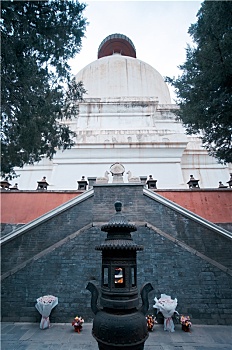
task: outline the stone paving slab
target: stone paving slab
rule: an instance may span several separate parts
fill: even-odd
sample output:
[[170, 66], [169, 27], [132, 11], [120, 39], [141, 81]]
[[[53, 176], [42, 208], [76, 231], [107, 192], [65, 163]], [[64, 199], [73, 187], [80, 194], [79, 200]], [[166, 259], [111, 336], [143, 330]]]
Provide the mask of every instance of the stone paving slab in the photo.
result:
[[[39, 328], [39, 324], [31, 323], [1, 323], [1, 350], [88, 350], [98, 350], [97, 343], [91, 334], [92, 323], [85, 323], [80, 334], [74, 332], [73, 327], [69, 324], [52, 324], [50, 329], [42, 330]], [[190, 333], [183, 332], [180, 325], [176, 325], [174, 333], [165, 332], [162, 325], [155, 325], [154, 331], [150, 333], [145, 345], [144, 350], [226, 350], [232, 350], [232, 326], [215, 326], [193, 325]]]

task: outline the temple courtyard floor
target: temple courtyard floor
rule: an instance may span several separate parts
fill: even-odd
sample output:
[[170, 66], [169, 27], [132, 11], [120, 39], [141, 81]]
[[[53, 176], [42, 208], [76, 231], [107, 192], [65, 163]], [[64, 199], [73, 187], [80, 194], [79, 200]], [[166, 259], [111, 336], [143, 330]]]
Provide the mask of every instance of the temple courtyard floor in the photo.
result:
[[[3, 322], [1, 325], [1, 350], [88, 350], [98, 350], [98, 346], [96, 341], [92, 336], [91, 331], [92, 327], [92, 323], [84, 323], [82, 332], [79, 334], [74, 332], [73, 327], [69, 324], [51, 324], [51, 328], [42, 331], [37, 323], [13, 323]], [[144, 350], [222, 350], [232, 350], [232, 326], [217, 326], [193, 325], [189, 333], [183, 332], [180, 325], [176, 325], [174, 333], [165, 332], [162, 325], [156, 324], [153, 331], [149, 333], [149, 337], [145, 343]]]

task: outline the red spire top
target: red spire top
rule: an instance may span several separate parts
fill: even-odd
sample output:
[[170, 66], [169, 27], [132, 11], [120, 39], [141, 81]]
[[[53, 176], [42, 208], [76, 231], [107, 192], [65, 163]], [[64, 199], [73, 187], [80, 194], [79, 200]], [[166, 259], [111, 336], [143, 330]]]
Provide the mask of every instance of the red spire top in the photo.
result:
[[136, 58], [136, 51], [135, 47], [133, 43], [127, 36], [120, 34], [116, 33], [108, 36], [102, 41], [98, 49], [98, 59], [103, 57], [112, 55], [116, 53], [121, 54], [121, 55]]

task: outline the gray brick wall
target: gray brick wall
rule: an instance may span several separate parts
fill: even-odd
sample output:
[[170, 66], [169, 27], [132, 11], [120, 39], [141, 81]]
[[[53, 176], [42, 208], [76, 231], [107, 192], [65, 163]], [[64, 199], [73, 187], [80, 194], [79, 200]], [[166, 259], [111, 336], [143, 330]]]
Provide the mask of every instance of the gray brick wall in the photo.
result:
[[1, 267], [2, 273], [4, 273], [16, 266], [23, 263], [37, 254], [74, 232], [78, 230], [82, 227], [92, 222], [92, 206], [93, 200], [90, 198], [63, 212], [57, 216], [53, 217], [41, 224], [18, 236], [4, 245], [2, 250], [1, 261]]
[[228, 268], [232, 270], [232, 256], [231, 251], [232, 245], [232, 241], [214, 231], [207, 228], [169, 208], [161, 204], [146, 196], [144, 196], [145, 203], [143, 204], [146, 208], [145, 219], [159, 229], [163, 230], [175, 238], [185, 243], [194, 249], [224, 265]]
[[[194, 253], [192, 247], [199, 249], [207, 256], [227, 266], [231, 266], [231, 240], [225, 238], [145, 196], [140, 185], [124, 185], [112, 186], [94, 186], [94, 196], [78, 204], [74, 207], [25, 233], [16, 240], [11, 241], [2, 247], [2, 253], [4, 257], [4, 272], [17, 266], [18, 262], [26, 261], [35, 254], [42, 253], [36, 260], [31, 259], [25, 266], [2, 280], [2, 321], [23, 321], [40, 322], [40, 316], [35, 307], [36, 299], [42, 295], [51, 294], [58, 296], [60, 302], [52, 312], [51, 317], [51, 322], [71, 322], [76, 315], [81, 315], [87, 321], [91, 321], [94, 316], [90, 308], [91, 295], [85, 288], [88, 281], [93, 280], [99, 285], [101, 269], [101, 253], [93, 248], [106, 238], [106, 233], [101, 232], [99, 222], [107, 222], [114, 213], [114, 202], [120, 199], [123, 203], [123, 212], [130, 221], [138, 223], [138, 230], [133, 234], [133, 238], [136, 243], [144, 245], [144, 251], [137, 253], [138, 273], [138, 289], [146, 282], [151, 282], [155, 290], [149, 294], [150, 304], [150, 312], [154, 313], [153, 305], [155, 296], [159, 297], [162, 292], [178, 299], [177, 311], [191, 316], [193, 323], [218, 324], [232, 324], [232, 275]], [[188, 245], [189, 249], [175, 242], [172, 237]], [[88, 228], [81, 230], [81, 228], [89, 224]]]

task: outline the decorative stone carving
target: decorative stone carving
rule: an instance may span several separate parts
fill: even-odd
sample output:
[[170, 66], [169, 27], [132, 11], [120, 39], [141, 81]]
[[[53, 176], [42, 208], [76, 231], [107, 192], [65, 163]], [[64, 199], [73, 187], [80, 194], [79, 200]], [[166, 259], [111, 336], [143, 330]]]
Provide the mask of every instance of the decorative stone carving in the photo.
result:
[[225, 185], [220, 181], [219, 180], [219, 184], [218, 188], [224, 188], [222, 189], [229, 187]]
[[232, 173], [230, 173], [230, 180], [226, 182], [228, 183], [230, 188], [232, 187]]
[[77, 181], [78, 185], [78, 190], [86, 190], [87, 188], [88, 183], [85, 178], [85, 176], [82, 176], [81, 180]]
[[149, 175], [149, 178], [146, 182], [146, 183], [148, 187], [148, 189], [157, 189], [156, 182], [157, 184], [157, 180], [154, 180], [152, 176], [153, 175]]
[[127, 172], [128, 176], [128, 182], [134, 183], [137, 182], [141, 183], [141, 179], [138, 177], [133, 177], [131, 171], [129, 171]]
[[38, 190], [47, 190], [47, 188], [49, 185], [46, 180], [46, 177], [44, 176], [41, 181], [37, 181], [38, 184], [37, 189]]
[[116, 183], [122, 183], [124, 182], [123, 177], [124, 171], [125, 173], [125, 169], [123, 165], [119, 163], [115, 163], [110, 167], [110, 171], [113, 177], [113, 181], [111, 182]]
[[9, 190], [9, 188], [11, 185], [7, 180], [4, 180], [0, 181], [0, 189], [3, 190]]
[[10, 188], [11, 192], [12, 190], [16, 190], [16, 191], [20, 189], [18, 189], [18, 185], [16, 182], [15, 185], [11, 187]]
[[96, 182], [97, 184], [102, 183], [108, 183], [109, 181], [109, 175], [108, 177], [109, 173], [107, 170], [104, 175], [104, 177], [98, 177], [96, 178]]
[[195, 179], [193, 175], [190, 175], [190, 179], [187, 183], [191, 189], [194, 188], [200, 188], [199, 183], [198, 185], [199, 180]]

